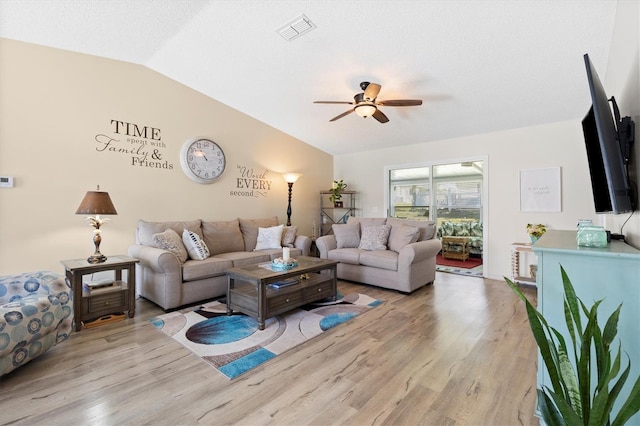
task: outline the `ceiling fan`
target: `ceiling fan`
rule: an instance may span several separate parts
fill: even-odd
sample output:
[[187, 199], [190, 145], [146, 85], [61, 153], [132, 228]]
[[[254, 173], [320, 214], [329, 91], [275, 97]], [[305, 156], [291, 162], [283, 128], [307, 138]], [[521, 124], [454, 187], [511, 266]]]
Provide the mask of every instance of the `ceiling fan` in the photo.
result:
[[378, 109], [378, 106], [418, 106], [422, 104], [422, 100], [415, 99], [393, 100], [376, 100], [382, 86], [375, 83], [365, 82], [361, 82], [360, 87], [364, 92], [354, 95], [354, 101], [314, 101], [314, 103], [323, 104], [350, 104], [355, 106], [353, 108], [331, 119], [330, 122], [335, 121], [355, 111], [356, 114], [364, 118], [371, 116], [381, 123], [385, 123], [389, 121], [388, 117], [384, 113]]

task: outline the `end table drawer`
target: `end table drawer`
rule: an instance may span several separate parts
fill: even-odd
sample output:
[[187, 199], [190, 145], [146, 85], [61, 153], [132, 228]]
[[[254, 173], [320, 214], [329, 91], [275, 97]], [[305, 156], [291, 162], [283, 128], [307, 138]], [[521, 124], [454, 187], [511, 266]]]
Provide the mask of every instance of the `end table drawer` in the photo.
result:
[[115, 291], [83, 298], [83, 302], [85, 306], [85, 313], [89, 314], [103, 312], [113, 310], [113, 312], [127, 309], [126, 290], [121, 290], [119, 291]]

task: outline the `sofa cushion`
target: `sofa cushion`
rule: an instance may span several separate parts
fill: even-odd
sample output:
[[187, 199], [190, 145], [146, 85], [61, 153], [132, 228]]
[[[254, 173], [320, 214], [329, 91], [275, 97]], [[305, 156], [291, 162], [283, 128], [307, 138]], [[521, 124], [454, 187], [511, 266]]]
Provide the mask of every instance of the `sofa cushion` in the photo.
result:
[[482, 237], [483, 235], [483, 223], [481, 222], [472, 222], [470, 225], [470, 235], [476, 237]]
[[331, 260], [338, 261], [342, 263], [353, 264], [358, 265], [360, 262], [360, 255], [366, 251], [355, 248], [343, 248], [341, 249], [336, 249], [328, 251], [328, 259]]
[[249, 265], [257, 263], [267, 262], [271, 262], [271, 257], [267, 251], [253, 252], [238, 251], [240, 252], [232, 252], [222, 253], [215, 256], [217, 258], [224, 259], [232, 261], [234, 267]]
[[188, 254], [185, 248], [181, 236], [172, 229], [166, 229], [164, 232], [153, 234], [153, 246], [170, 252], [176, 256], [181, 263], [184, 263], [188, 258]]
[[391, 225], [378, 225], [374, 226], [363, 226], [361, 238], [358, 248], [365, 250], [386, 250], [391, 228]]
[[137, 240], [141, 245], [154, 246], [153, 237], [154, 234], [161, 233], [168, 229], [172, 229], [179, 235], [181, 235], [184, 229], [194, 232], [202, 238], [201, 224], [201, 220], [168, 222], [150, 222], [138, 219], [136, 232]]
[[281, 243], [283, 247], [288, 247], [292, 248], [296, 245], [294, 245], [297, 234], [297, 226], [284, 226], [282, 236], [282, 241]]
[[362, 233], [364, 227], [371, 226], [376, 226], [383, 225], [387, 223], [387, 218], [365, 218], [350, 216], [347, 221], [347, 224], [360, 224], [360, 232]]
[[255, 246], [254, 251], [259, 250], [281, 248], [282, 241], [283, 225], [278, 225], [267, 228], [259, 227], [258, 232], [257, 241]]
[[470, 234], [470, 224], [466, 222], [454, 222], [453, 225], [453, 235], [456, 236], [469, 236]]
[[220, 253], [244, 251], [244, 243], [240, 229], [238, 220], [230, 221], [202, 221], [202, 230], [205, 242], [212, 256]]
[[398, 253], [390, 250], [376, 250], [374, 251], [364, 251], [360, 256], [359, 263], [364, 266], [368, 266], [388, 270], [397, 270], [398, 264]]
[[333, 224], [332, 229], [336, 238], [337, 247], [338, 249], [345, 248], [358, 248], [360, 241], [360, 227], [359, 223], [348, 223], [346, 224]]
[[210, 257], [201, 261], [193, 260], [188, 260], [183, 264], [182, 271], [182, 278], [185, 282], [203, 279], [218, 276], [225, 275], [225, 271], [233, 266], [232, 260]]
[[239, 221], [241, 233], [244, 241], [244, 251], [252, 252], [256, 246], [258, 234], [258, 228], [261, 227], [266, 228], [279, 225], [277, 216], [268, 218], [260, 219], [238, 219]]
[[390, 250], [397, 252], [400, 252], [401, 249], [407, 245], [415, 242], [419, 239], [420, 231], [419, 227], [405, 225], [405, 224], [398, 225], [396, 224], [391, 227], [388, 244]]
[[424, 241], [428, 240], [433, 239], [436, 232], [436, 225], [435, 221], [411, 220], [395, 218], [388, 218], [386, 223], [393, 226], [398, 224], [402, 224], [419, 228], [420, 234], [417, 241]]
[[201, 237], [194, 232], [184, 229], [182, 235], [182, 240], [190, 258], [194, 260], [203, 260], [209, 257], [210, 253], [208, 248]]

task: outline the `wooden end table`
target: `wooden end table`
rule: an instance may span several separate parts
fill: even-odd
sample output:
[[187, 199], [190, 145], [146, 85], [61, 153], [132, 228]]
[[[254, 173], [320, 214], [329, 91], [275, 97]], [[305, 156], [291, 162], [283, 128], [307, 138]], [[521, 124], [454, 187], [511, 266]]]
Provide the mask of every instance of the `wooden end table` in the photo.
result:
[[[85, 259], [76, 259], [60, 261], [65, 269], [66, 276], [70, 283], [72, 288], [74, 315], [74, 331], [80, 331], [83, 321], [97, 318], [111, 313], [127, 311], [129, 318], [133, 318], [135, 314], [135, 265], [140, 260], [124, 255], [109, 256], [105, 262], [94, 264], [90, 263]], [[114, 285], [108, 287], [89, 291], [83, 289], [83, 276], [104, 271], [115, 271]], [[127, 270], [127, 281], [122, 280], [122, 270]]]
[[[258, 320], [260, 330], [264, 329], [266, 319], [315, 301], [330, 298], [334, 300], [337, 294], [337, 282], [336, 265], [340, 262], [304, 256], [297, 257], [298, 265], [292, 269], [283, 271], [275, 271], [269, 268], [270, 262], [232, 268], [226, 271], [228, 280], [227, 297], [227, 314], [230, 315], [234, 310], [239, 311]], [[294, 277], [298, 278], [298, 283], [293, 285], [276, 289], [268, 284]], [[301, 275], [309, 278], [302, 279]]]
[[[469, 258], [469, 237], [457, 236], [445, 236], [441, 238], [442, 248], [442, 254], [443, 258], [454, 259], [465, 261]], [[459, 250], [452, 250], [451, 247], [459, 247]]]

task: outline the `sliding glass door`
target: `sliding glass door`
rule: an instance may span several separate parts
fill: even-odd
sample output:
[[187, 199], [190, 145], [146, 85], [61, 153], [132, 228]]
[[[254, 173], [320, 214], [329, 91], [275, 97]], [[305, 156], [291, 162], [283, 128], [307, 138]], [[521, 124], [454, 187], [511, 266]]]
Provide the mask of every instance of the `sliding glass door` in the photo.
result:
[[389, 216], [394, 217], [424, 220], [433, 220], [439, 223], [445, 220], [465, 220], [483, 222], [483, 197], [484, 161], [470, 161], [444, 164], [434, 164], [415, 167], [396, 167], [388, 169]]

